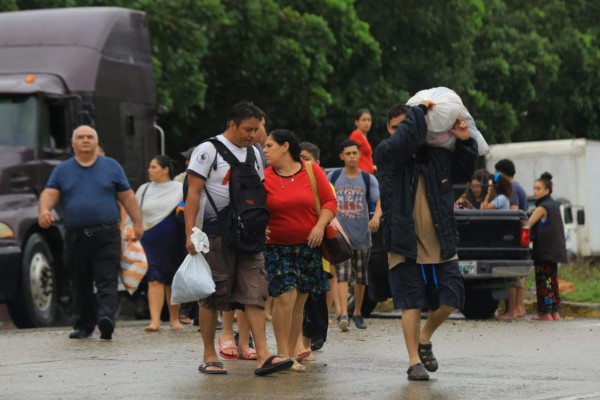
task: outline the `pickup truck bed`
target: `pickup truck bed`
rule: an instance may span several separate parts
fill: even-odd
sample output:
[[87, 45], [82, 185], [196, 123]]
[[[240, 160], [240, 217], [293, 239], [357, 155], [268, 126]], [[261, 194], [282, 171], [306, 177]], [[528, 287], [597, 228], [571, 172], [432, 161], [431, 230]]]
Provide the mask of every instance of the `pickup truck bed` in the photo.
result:
[[[498, 305], [499, 300], [507, 297], [507, 288], [514, 286], [519, 277], [529, 275], [533, 267], [533, 263], [530, 258], [530, 234], [527, 215], [522, 211], [472, 210], [455, 210], [455, 216], [459, 233], [459, 264], [465, 285], [465, 305], [462, 311], [465, 317], [473, 319], [486, 319], [492, 317]], [[383, 247], [381, 231], [373, 234], [373, 245], [368, 270], [368, 287], [369, 301], [365, 301], [362, 311], [363, 315], [368, 315], [378, 301], [383, 301], [391, 296], [388, 280], [387, 256]]]

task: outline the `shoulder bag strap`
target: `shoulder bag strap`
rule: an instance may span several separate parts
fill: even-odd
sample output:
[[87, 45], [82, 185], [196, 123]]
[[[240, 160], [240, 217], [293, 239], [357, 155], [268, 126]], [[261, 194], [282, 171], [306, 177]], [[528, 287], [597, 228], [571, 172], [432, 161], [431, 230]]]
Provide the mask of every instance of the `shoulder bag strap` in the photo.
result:
[[140, 201], [140, 212], [141, 212], [144, 199], [144, 198], [149, 187], [150, 183], [147, 183], [142, 193], [142, 197]]
[[316, 211], [318, 216], [320, 214], [321, 208], [320, 201], [317, 189], [316, 177], [315, 177], [311, 162], [305, 162], [305, 164], [310, 183], [314, 198]]

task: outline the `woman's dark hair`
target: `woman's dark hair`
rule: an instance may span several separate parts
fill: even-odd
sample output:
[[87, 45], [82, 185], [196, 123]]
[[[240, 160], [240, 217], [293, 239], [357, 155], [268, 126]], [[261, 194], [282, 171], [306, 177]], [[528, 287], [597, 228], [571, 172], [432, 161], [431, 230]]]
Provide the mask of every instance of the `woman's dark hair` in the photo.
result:
[[493, 175], [493, 179], [495, 191], [497, 195], [502, 194], [506, 196], [510, 201], [512, 197], [513, 188], [512, 190], [512, 184], [509, 179], [499, 172]]
[[160, 167], [164, 168], [168, 168], [169, 172], [169, 176], [172, 181], [175, 175], [172, 161], [168, 156], [162, 155], [157, 155], [152, 159], [154, 160], [158, 163]]
[[536, 180], [540, 182], [544, 185], [545, 188], [549, 189], [549, 194], [552, 194], [553, 190], [553, 181], [552, 183], [553, 176], [548, 172], [543, 172], [540, 177], [540, 178]]
[[274, 141], [280, 145], [283, 145], [287, 142], [289, 146], [289, 151], [291, 156], [294, 161], [301, 162], [300, 152], [301, 154], [300, 142], [298, 138], [295, 133], [289, 130], [281, 129], [277, 129], [270, 132], [269, 136], [273, 138]]
[[357, 110], [355, 114], [355, 121], [359, 120], [360, 118], [363, 114], [367, 114], [372, 115], [369, 109], [365, 108], [361, 108]]
[[[481, 188], [481, 193], [480, 197], [483, 198], [487, 192], [490, 177], [490, 173], [484, 169], [477, 169], [473, 174], [471, 180], [476, 180], [480, 182]], [[472, 191], [469, 182], [466, 195], [472, 198], [475, 198]]]

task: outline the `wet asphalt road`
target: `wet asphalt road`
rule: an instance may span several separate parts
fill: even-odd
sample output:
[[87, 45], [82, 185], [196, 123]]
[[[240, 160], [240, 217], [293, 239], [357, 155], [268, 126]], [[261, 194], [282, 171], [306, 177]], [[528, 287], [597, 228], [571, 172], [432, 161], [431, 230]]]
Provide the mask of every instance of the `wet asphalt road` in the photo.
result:
[[[330, 328], [328, 341], [322, 351], [316, 352], [317, 362], [307, 364], [307, 373], [288, 372], [261, 378], [253, 375], [254, 361], [224, 361], [230, 373], [225, 376], [205, 376], [196, 371], [202, 357], [201, 340], [195, 327], [187, 326], [185, 332], [172, 332], [164, 324], [162, 332], [150, 334], [143, 332], [144, 321], [120, 321], [112, 341], [101, 341], [97, 330], [92, 338], [83, 340], [68, 339], [69, 327], [26, 330], [0, 328], [0, 399], [504, 399], [600, 399], [600, 319], [575, 319], [556, 322], [519, 321], [512, 322], [450, 320], [441, 327], [433, 341], [440, 368], [429, 382], [410, 382], [406, 380], [406, 353], [397, 318], [367, 319], [369, 329], [362, 331], [352, 326], [350, 332], [342, 333], [336, 328]], [[268, 324], [269, 345], [274, 348], [274, 340]]]

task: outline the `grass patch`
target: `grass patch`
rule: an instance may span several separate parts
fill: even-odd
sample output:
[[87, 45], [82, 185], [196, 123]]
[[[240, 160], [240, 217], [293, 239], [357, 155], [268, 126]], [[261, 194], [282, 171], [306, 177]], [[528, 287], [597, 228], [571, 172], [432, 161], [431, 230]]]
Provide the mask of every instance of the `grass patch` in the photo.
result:
[[[568, 293], [561, 293], [561, 299], [565, 301], [584, 303], [600, 303], [600, 265], [595, 265], [591, 262], [587, 260], [576, 260], [573, 262], [559, 267], [558, 274], [558, 278], [565, 281], [574, 283], [576, 291]], [[535, 302], [535, 276], [533, 272], [526, 280], [527, 297]]]

